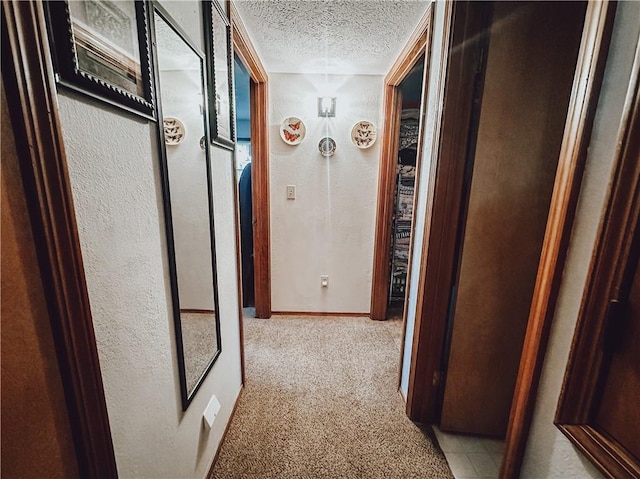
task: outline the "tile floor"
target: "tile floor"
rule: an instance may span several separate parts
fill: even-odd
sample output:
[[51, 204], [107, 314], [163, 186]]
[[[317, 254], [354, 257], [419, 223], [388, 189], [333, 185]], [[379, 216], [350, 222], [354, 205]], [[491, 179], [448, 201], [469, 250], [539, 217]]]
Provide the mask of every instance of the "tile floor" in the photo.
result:
[[455, 478], [460, 479], [497, 478], [503, 455], [504, 441], [486, 438], [467, 436], [442, 432], [435, 425], [433, 429], [442, 450]]

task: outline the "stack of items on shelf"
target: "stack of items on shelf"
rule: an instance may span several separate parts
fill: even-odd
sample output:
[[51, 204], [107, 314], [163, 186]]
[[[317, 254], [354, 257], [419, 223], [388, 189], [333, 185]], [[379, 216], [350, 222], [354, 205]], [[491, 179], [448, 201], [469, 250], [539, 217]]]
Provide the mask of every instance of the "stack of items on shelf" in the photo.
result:
[[405, 295], [411, 233], [411, 225], [413, 213], [413, 203], [415, 180], [415, 169], [417, 153], [417, 147], [419, 128], [419, 109], [402, 110], [399, 144], [399, 158], [397, 168], [397, 179], [395, 199], [391, 262], [390, 301], [403, 300]]

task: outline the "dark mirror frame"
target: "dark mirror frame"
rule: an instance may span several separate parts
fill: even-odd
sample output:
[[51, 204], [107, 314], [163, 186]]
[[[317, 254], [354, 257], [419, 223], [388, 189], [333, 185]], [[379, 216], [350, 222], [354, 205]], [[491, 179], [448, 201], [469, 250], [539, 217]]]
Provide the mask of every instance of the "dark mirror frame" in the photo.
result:
[[207, 179], [211, 248], [213, 275], [213, 287], [217, 349], [207, 366], [190, 393], [187, 387], [178, 285], [169, 178], [163, 122], [159, 67], [155, 27], [155, 15], [159, 15], [200, 59], [202, 67], [202, 82], [203, 94], [207, 96], [207, 74], [204, 54], [193, 44], [186, 33], [160, 4], [154, 0], [150, 15], [150, 29], [151, 33], [153, 62], [155, 75], [158, 136], [158, 145], [163, 193], [163, 202], [167, 240], [167, 248], [172, 298], [182, 404], [182, 410], [186, 410], [222, 351], [220, 327], [218, 292], [218, 280], [216, 263], [213, 206], [213, 196], [211, 164], [208, 133], [208, 109], [203, 107], [203, 116], [205, 140], [204, 144]]
[[44, 1], [53, 60], [57, 83], [63, 86], [80, 92], [148, 119], [155, 120], [154, 91], [150, 59], [148, 9], [147, 1], [135, 0], [136, 18], [136, 27], [138, 38], [143, 92], [143, 96], [138, 96], [91, 73], [80, 68], [74, 38], [69, 1]]
[[[206, 69], [209, 73], [208, 77], [209, 101], [209, 109], [211, 114], [210, 123], [210, 134], [213, 144], [231, 150], [235, 149], [235, 132], [233, 86], [233, 43], [230, 23], [226, 11], [217, 0], [205, 0], [203, 4], [205, 35]], [[227, 82], [229, 109], [230, 138], [225, 137], [220, 134], [220, 118], [216, 106], [216, 84], [218, 80]], [[223, 79], [216, 78], [215, 71], [215, 52], [220, 48], [224, 48], [227, 67], [227, 77]], [[226, 45], [215, 45], [214, 23], [217, 19], [224, 24], [225, 30]]]

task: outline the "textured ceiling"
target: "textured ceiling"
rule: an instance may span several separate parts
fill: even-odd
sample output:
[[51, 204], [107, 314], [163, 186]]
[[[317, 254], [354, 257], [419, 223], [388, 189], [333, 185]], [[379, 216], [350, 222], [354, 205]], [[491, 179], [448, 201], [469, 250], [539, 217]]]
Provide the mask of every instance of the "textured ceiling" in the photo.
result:
[[405, 44], [430, 2], [426, 0], [238, 0], [235, 4], [267, 71], [286, 73], [370, 74], [385, 75]]

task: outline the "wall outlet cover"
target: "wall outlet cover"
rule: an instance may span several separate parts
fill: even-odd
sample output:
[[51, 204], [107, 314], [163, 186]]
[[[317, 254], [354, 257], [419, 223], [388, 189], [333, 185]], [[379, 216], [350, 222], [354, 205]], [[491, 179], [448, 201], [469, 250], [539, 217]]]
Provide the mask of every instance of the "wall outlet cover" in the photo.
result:
[[215, 395], [213, 395], [206, 408], [203, 414], [203, 425], [206, 430], [210, 430], [214, 422], [221, 407], [220, 403]]

